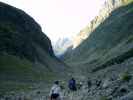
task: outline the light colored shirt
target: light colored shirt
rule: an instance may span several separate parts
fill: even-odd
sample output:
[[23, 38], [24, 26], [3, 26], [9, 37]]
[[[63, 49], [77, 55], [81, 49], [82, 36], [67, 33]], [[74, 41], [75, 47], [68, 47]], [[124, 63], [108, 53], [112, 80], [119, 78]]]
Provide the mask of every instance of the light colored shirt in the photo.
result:
[[63, 97], [62, 94], [61, 89], [59, 85], [54, 84], [51, 89], [50, 92], [49, 96], [51, 96], [51, 94], [56, 93], [54, 94], [59, 94], [59, 97], [62, 98]]

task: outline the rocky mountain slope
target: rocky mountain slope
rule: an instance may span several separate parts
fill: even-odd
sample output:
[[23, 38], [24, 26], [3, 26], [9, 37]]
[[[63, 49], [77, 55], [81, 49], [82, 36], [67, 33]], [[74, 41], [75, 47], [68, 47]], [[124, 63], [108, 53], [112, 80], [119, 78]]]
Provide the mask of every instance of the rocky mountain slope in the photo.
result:
[[44, 84], [48, 82], [53, 81], [55, 77], [64, 76], [68, 77], [67, 76], [66, 72], [68, 68], [66, 68], [66, 65], [60, 62], [55, 56], [52, 49], [51, 43], [49, 39], [42, 31], [40, 26], [35, 22], [36, 21], [24, 12], [23, 11], [16, 8], [0, 2], [0, 84], [0, 93], [1, 95], [1, 91], [7, 91], [14, 90], [14, 88], [18, 90], [21, 89], [28, 89], [28, 86], [33, 85], [34, 82], [39, 82], [43, 81], [45, 83]]
[[[98, 56], [100, 60], [101, 55], [102, 56], [106, 56], [103, 54], [107, 54], [107, 52], [113, 48], [119, 45], [123, 42], [131, 38], [132, 38], [132, 3], [127, 6], [126, 5], [118, 8], [111, 13], [109, 17], [96, 28], [90, 35], [81, 45], [71, 52], [70, 57], [68, 53], [68, 60], [66, 54], [66, 62], [72, 61], [74, 60], [78, 62], [82, 65], [82, 62], [83, 61], [83, 63], [88, 63], [88, 61], [93, 61], [94, 59], [94, 62], [98, 60]], [[86, 61], [85, 61], [82, 60], [86, 59]], [[86, 52], [83, 51], [87, 50], [86, 51]], [[80, 58], [77, 57], [81, 56], [80, 57]], [[124, 23], [126, 24], [123, 24]], [[75, 64], [76, 66], [76, 63]]]
[[[51, 86], [52, 80], [60, 79], [64, 87], [63, 88], [64, 100], [132, 100], [133, 98], [133, 49], [133, 13], [133, 3], [130, 2], [133, 0], [122, 0], [125, 4], [111, 12], [108, 17], [98, 24], [97, 28], [96, 26], [88, 38], [88, 35], [81, 44], [77, 48], [72, 51], [70, 50], [64, 58], [64, 62], [70, 66], [66, 68], [65, 64], [62, 63], [54, 56], [50, 41], [47, 36], [43, 34], [40, 27], [32, 18], [22, 11], [6, 4], [0, 3], [0, 66], [0, 99], [5, 100], [48, 100], [49, 86]], [[67, 75], [69, 74], [75, 77], [78, 83], [83, 83], [77, 85], [79, 89], [75, 92], [70, 92], [67, 87]], [[68, 69], [72, 70], [74, 73], [69, 73]], [[116, 1], [112, 0], [110, 1]]]
[[[129, 0], [125, 0], [122, 6], [119, 7], [113, 10], [105, 20], [99, 24], [99, 26], [93, 30], [89, 37], [85, 40], [75, 49], [67, 54], [64, 61], [66, 63], [74, 70], [75, 70], [75, 76], [81, 75], [86, 76], [86, 79], [89, 83], [89, 87], [85, 87], [84, 91], [85, 95], [84, 99], [82, 100], [132, 100], [133, 98], [132, 94], [133, 90], [132, 85], [133, 87], [133, 67], [132, 69], [133, 63], [133, 12], [133, 3]], [[87, 84], [87, 82], [84, 83]]]
[[[79, 46], [82, 42], [88, 38], [93, 31], [94, 30], [110, 15], [112, 11], [121, 6], [127, 2], [126, 0], [106, 0], [103, 6], [99, 12], [99, 14], [90, 22], [89, 23], [86, 27], [81, 30], [80, 31], [74, 38], [73, 37], [69, 44], [69, 46], [63, 46], [64, 49], [61, 51], [65, 51], [61, 54], [66, 53], [66, 51], [69, 47], [73, 47], [70, 49], [74, 49]], [[60, 48], [56, 49], [58, 47], [55, 47], [55, 53], [57, 52], [61, 52], [57, 50]], [[61, 42], [59, 40], [56, 45], [58, 46], [58, 45], [60, 44], [57, 44]]]
[[[126, 1], [122, 0], [106, 0], [104, 4], [103, 5], [103, 6], [99, 12], [99, 14], [90, 22], [89, 23], [86, 27], [81, 30], [80, 31], [72, 40], [71, 47], [72, 47], [71, 50], [77, 48], [81, 43], [82, 45], [82, 42], [86, 40], [95, 29], [110, 15], [112, 11], [123, 5], [127, 4], [127, 1], [125, 0]], [[68, 52], [67, 51], [63, 53], [65, 54], [66, 56]]]
[[55, 44], [53, 45], [53, 49], [56, 56], [59, 57], [63, 55], [68, 49], [69, 48], [71, 47], [72, 49], [72, 40], [68, 38], [59, 38]]
[[75, 37], [73, 41], [74, 41], [73, 44], [73, 48], [75, 48], [79, 46], [84, 40], [88, 38], [93, 31], [94, 30], [108, 17], [110, 16], [108, 15], [110, 15], [112, 11], [121, 6], [126, 4], [126, 3], [130, 1], [126, 0], [128, 1], [124, 0], [106, 0], [104, 4], [102, 9], [100, 10], [98, 15], [83, 29], [79, 32], [79, 34]]

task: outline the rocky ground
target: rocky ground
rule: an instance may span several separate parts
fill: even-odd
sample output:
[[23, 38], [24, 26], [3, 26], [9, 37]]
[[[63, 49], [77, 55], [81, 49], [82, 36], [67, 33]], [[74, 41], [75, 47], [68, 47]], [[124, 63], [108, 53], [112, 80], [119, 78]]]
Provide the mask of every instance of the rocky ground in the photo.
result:
[[[104, 69], [99, 70], [98, 72], [92, 73], [85, 79], [76, 79], [79, 81], [77, 82], [78, 84], [80, 80], [82, 82], [82, 86], [75, 92], [72, 92], [68, 91], [67, 86], [66, 88], [67, 85], [64, 86], [63, 92], [63, 96], [64, 100], [133, 100], [133, 73], [132, 75], [133, 69], [133, 58], [131, 58], [120, 64], [113, 65]], [[46, 88], [45, 86], [44, 88], [42, 83], [42, 87], [41, 87], [30, 92], [21, 92], [19, 93], [11, 92], [4, 95], [0, 95], [0, 100], [48, 100], [48, 95], [50, 87], [50, 86]]]

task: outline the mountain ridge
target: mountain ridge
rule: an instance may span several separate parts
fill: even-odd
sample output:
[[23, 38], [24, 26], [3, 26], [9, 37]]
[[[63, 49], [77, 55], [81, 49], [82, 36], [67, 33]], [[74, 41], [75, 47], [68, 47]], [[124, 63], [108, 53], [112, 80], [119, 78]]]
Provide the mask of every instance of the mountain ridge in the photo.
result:
[[75, 48], [79, 46], [84, 40], [88, 38], [93, 31], [103, 22], [104, 22], [105, 19], [110, 16], [111, 12], [119, 7], [127, 4], [128, 0], [106, 0], [103, 6], [99, 12], [99, 13], [86, 27], [80, 31], [80, 32], [74, 39], [73, 48]]
[[[112, 49], [116, 47], [122, 43], [122, 41], [127, 41], [125, 40], [131, 37], [132, 37], [132, 9], [132, 3], [129, 4], [121, 7], [120, 7], [113, 11], [108, 18], [97, 27], [85, 41], [83, 41], [81, 45], [80, 45], [75, 49], [68, 53], [64, 55], [64, 60], [68, 65], [73, 66], [79, 66], [79, 67], [90, 63], [90, 67], [91, 66], [99, 66], [101, 62], [104, 63], [107, 61], [104, 56]], [[99, 60], [103, 57], [104, 57], [104, 60]], [[110, 59], [112, 58], [110, 54]], [[91, 64], [93, 61], [94, 65], [92, 64]], [[125, 23], [125, 25], [121, 24], [124, 23]], [[86, 52], [83, 51], [86, 50]], [[106, 58], [108, 57], [107, 55]], [[117, 51], [116, 49], [115, 51]]]
[[[85, 89], [82, 91], [86, 93], [86, 97], [83, 97], [83, 100], [128, 100], [133, 99], [133, 94], [132, 96], [133, 90], [133, 89], [130, 88], [133, 86], [133, 67], [132, 69], [133, 63], [133, 12], [133, 2], [130, 1], [130, 2], [123, 5], [119, 7], [112, 11], [106, 19], [94, 30], [92, 32], [88, 38], [83, 41], [80, 45], [71, 51], [67, 52], [68, 53], [64, 55], [63, 61], [67, 64], [74, 70], [74, 74], [75, 76], [79, 76], [79, 74], [85, 76], [85, 79], [82, 81], [86, 80], [88, 81], [84, 84], [88, 84], [88, 85], [87, 89], [83, 88]], [[122, 90], [127, 90], [124, 92], [120, 90]], [[82, 94], [82, 92], [79, 93]]]
[[[43, 33], [39, 24], [31, 17], [23, 11], [19, 9], [1, 2], [0, 3], [0, 82], [3, 83], [0, 87], [0, 91], [4, 91], [9, 92], [8, 90], [12, 88], [13, 89], [14, 89], [19, 86], [19, 89], [23, 89], [21, 87], [21, 81], [24, 85], [30, 84], [30, 86], [36, 83], [42, 82], [46, 85], [45, 83], [52, 81], [56, 78], [58, 78], [64, 76], [68, 76], [66, 72], [69, 70], [67, 66], [58, 59], [56, 57], [54, 54], [50, 39]], [[9, 87], [5, 85], [8, 83]]]

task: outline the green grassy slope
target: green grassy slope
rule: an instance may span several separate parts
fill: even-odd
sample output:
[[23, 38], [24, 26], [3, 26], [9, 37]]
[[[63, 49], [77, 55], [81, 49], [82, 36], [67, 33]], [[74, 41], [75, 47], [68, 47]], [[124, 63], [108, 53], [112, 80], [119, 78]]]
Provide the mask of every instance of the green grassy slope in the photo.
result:
[[42, 82], [47, 83], [47, 84], [52, 82], [52, 81], [58, 77], [55, 72], [49, 72], [48, 69], [47, 69], [43, 66], [45, 65], [35, 64], [31, 62], [26, 59], [22, 59], [16, 56], [5, 54], [1, 54], [0, 57], [0, 83], [1, 81], [0, 88], [0, 93], [3, 92], [7, 92], [19, 90], [29, 90], [30, 87], [33, 86], [34, 83], [38, 83]]
[[129, 4], [133, 2], [133, 0], [122, 0], [125, 5]]
[[[69, 64], [70, 66], [75, 67], [80, 67], [80, 69], [86, 69], [84, 71], [93, 71], [102, 66], [105, 65], [107, 66], [114, 63], [120, 60], [120, 61], [120, 62], [125, 60], [121, 60], [119, 59], [127, 59], [133, 56], [132, 53], [133, 53], [132, 50], [133, 49], [130, 45], [132, 44], [133, 28], [133, 3], [129, 3], [128, 1], [128, 4], [117, 9], [111, 13], [109, 17], [94, 30], [88, 38], [68, 56], [68, 59], [66, 56], [65, 62]], [[126, 58], [125, 55], [128, 55]], [[86, 70], [87, 67], [88, 70]], [[129, 52], [131, 53], [128, 53]]]
[[28, 89], [27, 85], [29, 84], [30, 86], [34, 84], [35, 83], [39, 83], [35, 85], [37, 85], [42, 82], [43, 82], [44, 86], [54, 83], [52, 82], [56, 79], [64, 78], [64, 75], [67, 79], [67, 70], [68, 72], [66, 65], [56, 58], [54, 54], [52, 49], [51, 42], [47, 36], [42, 32], [41, 28], [36, 21], [27, 14], [21, 10], [6, 4], [0, 2], [0, 95], [2, 90], [3, 91], [9, 92], [10, 90], [14, 91], [15, 87], [17, 89], [23, 89], [23, 87]]
[[[34, 64], [26, 59], [20, 59], [19, 57], [11, 55], [6, 54], [2, 55], [4, 54], [0, 55], [0, 76], [1, 80], [9, 80], [24, 81], [35, 81], [44, 80], [48, 80], [50, 73], [46, 72], [48, 71], [44, 72], [43, 71], [41, 72], [37, 71], [35, 67], [36, 67], [35, 64]], [[38, 64], [38, 68], [42, 66], [41, 65], [39, 66]], [[47, 70], [46, 68], [45, 70]]]

